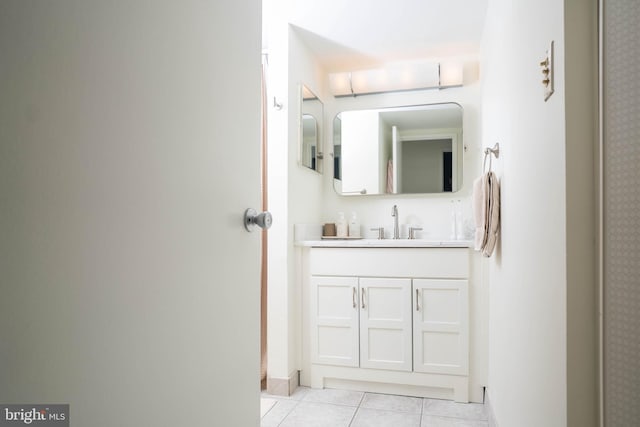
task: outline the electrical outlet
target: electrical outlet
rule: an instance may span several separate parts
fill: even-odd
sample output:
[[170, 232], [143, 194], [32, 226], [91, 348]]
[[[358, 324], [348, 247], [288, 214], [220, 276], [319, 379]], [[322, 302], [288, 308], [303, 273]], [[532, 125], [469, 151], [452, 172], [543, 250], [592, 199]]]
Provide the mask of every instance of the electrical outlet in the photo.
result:
[[554, 52], [554, 42], [551, 40], [549, 48], [546, 52], [545, 58], [540, 63], [542, 73], [543, 77], [542, 82], [544, 89], [544, 101], [547, 101], [554, 92], [554, 58], [553, 60]]

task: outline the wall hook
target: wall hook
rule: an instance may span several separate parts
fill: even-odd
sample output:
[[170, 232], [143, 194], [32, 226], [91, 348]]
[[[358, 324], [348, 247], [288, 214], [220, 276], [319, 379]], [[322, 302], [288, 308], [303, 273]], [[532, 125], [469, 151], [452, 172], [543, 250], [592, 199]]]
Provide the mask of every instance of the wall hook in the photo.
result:
[[494, 154], [495, 158], [499, 158], [499, 154], [500, 150], [499, 147], [499, 143], [496, 142], [493, 148], [485, 148], [484, 153], [485, 155]]
[[277, 110], [282, 110], [283, 106], [283, 103], [278, 103], [275, 96], [274, 98], [273, 96], [273, 107]]

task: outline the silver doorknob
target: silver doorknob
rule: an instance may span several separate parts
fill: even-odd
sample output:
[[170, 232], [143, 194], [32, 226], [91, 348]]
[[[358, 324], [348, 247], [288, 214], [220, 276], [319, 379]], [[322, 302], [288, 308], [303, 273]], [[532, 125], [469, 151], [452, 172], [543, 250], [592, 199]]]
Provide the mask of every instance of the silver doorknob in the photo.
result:
[[244, 217], [244, 225], [246, 230], [250, 232], [254, 229], [256, 225], [263, 229], [267, 229], [271, 227], [272, 223], [272, 216], [270, 212], [266, 211], [258, 214], [257, 211], [249, 207], [245, 212]]

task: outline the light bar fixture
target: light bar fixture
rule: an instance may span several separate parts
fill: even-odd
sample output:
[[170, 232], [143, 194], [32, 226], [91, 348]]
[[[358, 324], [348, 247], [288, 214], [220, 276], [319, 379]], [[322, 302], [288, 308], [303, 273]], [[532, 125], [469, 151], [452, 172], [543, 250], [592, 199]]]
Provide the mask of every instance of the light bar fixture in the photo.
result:
[[462, 64], [454, 62], [442, 63], [424, 62], [414, 63], [401, 63], [391, 64], [383, 68], [329, 74], [329, 80], [331, 91], [335, 97], [344, 97], [360, 95], [430, 89], [438, 89], [462, 86], [463, 82]]

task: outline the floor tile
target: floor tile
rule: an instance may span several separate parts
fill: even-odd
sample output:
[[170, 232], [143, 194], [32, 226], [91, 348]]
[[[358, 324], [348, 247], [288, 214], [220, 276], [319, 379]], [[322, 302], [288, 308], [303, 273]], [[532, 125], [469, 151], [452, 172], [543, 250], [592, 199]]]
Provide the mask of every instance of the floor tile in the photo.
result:
[[357, 412], [351, 427], [420, 427], [421, 423], [421, 415], [417, 413], [399, 412], [386, 410], [359, 408]]
[[363, 392], [345, 390], [329, 389], [309, 389], [302, 399], [305, 402], [312, 402], [329, 403], [338, 405], [353, 406], [358, 406], [363, 398], [364, 394]]
[[489, 425], [487, 421], [474, 420], [470, 420], [458, 418], [423, 415], [421, 423], [421, 427], [488, 427]]
[[424, 399], [423, 406], [423, 414], [437, 416], [452, 417], [473, 420], [477, 420], [488, 421], [488, 416], [484, 404], [472, 403], [459, 403], [451, 401], [434, 399]]
[[289, 413], [279, 427], [348, 427], [353, 418], [356, 408], [354, 407], [329, 404], [308, 402], [302, 401]]
[[268, 398], [261, 397], [260, 402], [260, 416], [261, 418], [274, 406], [277, 401], [276, 399]]
[[285, 418], [299, 403], [298, 401], [290, 400], [282, 399], [284, 400], [276, 400], [275, 404], [271, 408], [261, 419], [261, 427], [278, 427]]
[[370, 393], [366, 393], [362, 401], [361, 406], [363, 408], [388, 410], [393, 411], [407, 412], [420, 414], [422, 411], [423, 399], [414, 397], [401, 396]]
[[302, 400], [306, 394], [307, 394], [310, 389], [309, 387], [304, 387], [300, 386], [302, 387], [297, 387], [294, 391], [289, 397], [290, 399], [297, 400]]

